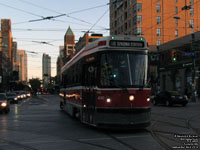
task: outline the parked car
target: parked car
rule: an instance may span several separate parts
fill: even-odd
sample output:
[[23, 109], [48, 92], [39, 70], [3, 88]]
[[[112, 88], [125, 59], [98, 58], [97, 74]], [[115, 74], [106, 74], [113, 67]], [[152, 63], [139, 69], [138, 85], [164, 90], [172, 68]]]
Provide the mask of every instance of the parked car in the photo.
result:
[[153, 97], [152, 100], [153, 105], [161, 104], [165, 104], [167, 106], [171, 106], [177, 104], [179, 104], [183, 106], [186, 106], [188, 102], [188, 99], [186, 95], [183, 95], [181, 94], [177, 91], [164, 91], [162, 92], [161, 92]]
[[0, 112], [4, 112], [7, 113], [11, 110], [10, 109], [9, 101], [8, 101], [5, 93], [0, 93]]
[[8, 93], [6, 94], [8, 99], [10, 102], [10, 103], [14, 103], [17, 104], [18, 102], [18, 97], [16, 93], [12, 92], [13, 93]]

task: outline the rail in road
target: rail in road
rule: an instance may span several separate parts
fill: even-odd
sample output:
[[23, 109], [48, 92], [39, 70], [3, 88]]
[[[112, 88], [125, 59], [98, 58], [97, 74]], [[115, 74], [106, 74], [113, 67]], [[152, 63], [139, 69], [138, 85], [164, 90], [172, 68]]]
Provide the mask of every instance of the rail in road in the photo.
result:
[[[153, 122], [151, 126], [148, 130], [157, 142], [168, 150], [177, 149], [198, 149], [200, 148], [199, 143], [200, 133], [199, 135], [199, 130], [192, 126], [191, 121], [195, 121], [194, 118], [200, 115], [194, 115], [189, 118], [178, 117], [167, 115], [162, 115], [159, 113], [152, 113], [157, 117], [153, 117], [158, 119], [152, 119]], [[163, 126], [162, 127], [162, 128], [159, 127]]]
[[[65, 113], [60, 112], [58, 100], [55, 96], [41, 96], [39, 99], [35, 98], [30, 99], [23, 103], [13, 105], [10, 114], [6, 115], [7, 114], [0, 115], [0, 133], [5, 132], [10, 134], [0, 134], [0, 150], [3, 145], [5, 150], [9, 150], [10, 146], [15, 150], [21, 149], [30, 150], [40, 150], [44, 148], [51, 150], [50, 145], [57, 147], [64, 145], [67, 146], [66, 148], [60, 147], [62, 149], [66, 149], [71, 147], [78, 146], [84, 148], [96, 150], [104, 149], [111, 150], [139, 150], [148, 149], [155, 150], [172, 149], [181, 145], [185, 142], [188, 144], [188, 142], [182, 140], [177, 136], [188, 135], [198, 135], [198, 141], [199, 139], [199, 134], [198, 123], [195, 127], [193, 123], [198, 122], [199, 114], [192, 114], [185, 116], [173, 115], [173, 113], [160, 113], [160, 110], [175, 112], [182, 110], [183, 112], [189, 109], [193, 109], [193, 106], [185, 107], [171, 107], [173, 108], [158, 106], [152, 108], [152, 125], [145, 130], [135, 131], [122, 131], [118, 132], [114, 131], [99, 130], [82, 124], [78, 121], [70, 117]], [[20, 110], [16, 116], [15, 112], [15, 108]], [[32, 137], [37, 137], [37, 140], [32, 140]], [[6, 120], [8, 124], [2, 124]], [[76, 136], [77, 132], [81, 136]], [[25, 136], [27, 139], [23, 140]], [[184, 140], [189, 139], [185, 137]], [[13, 135], [18, 137], [14, 138]]]

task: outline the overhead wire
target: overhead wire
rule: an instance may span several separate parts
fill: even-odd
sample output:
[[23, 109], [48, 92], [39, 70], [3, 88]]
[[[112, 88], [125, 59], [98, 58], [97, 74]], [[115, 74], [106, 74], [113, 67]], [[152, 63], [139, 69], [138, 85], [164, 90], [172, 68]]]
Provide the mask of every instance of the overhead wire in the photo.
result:
[[108, 8], [103, 14], [101, 17], [100, 15], [100, 17], [93, 25], [88, 31], [92, 30], [95, 25], [104, 17], [109, 10]]
[[0, 4], [0, 5], [10, 8], [23, 12], [34, 16], [41, 17], [43, 17], [34, 13], [23, 10], [15, 7], [11, 6], [1, 3]]
[[[77, 20], [84, 23], [91, 24], [93, 24], [89, 22], [82, 19], [81, 19], [68, 15], [71, 14], [77, 13], [93, 9], [99, 8], [105, 6], [109, 5], [107, 4], [103, 4], [105, 5], [100, 5], [93, 7], [80, 10], [68, 13], [67, 12], [65, 16], [72, 19]], [[36, 7], [50, 11], [58, 14], [64, 14], [62, 13], [61, 13], [52, 9], [51, 9], [44, 7], [38, 5], [30, 2], [28, 2], [24, 0], [17, 0], [25, 3], [26, 3], [30, 5], [32, 5]], [[107, 28], [103, 27], [101, 28], [105, 28], [105, 29]]]

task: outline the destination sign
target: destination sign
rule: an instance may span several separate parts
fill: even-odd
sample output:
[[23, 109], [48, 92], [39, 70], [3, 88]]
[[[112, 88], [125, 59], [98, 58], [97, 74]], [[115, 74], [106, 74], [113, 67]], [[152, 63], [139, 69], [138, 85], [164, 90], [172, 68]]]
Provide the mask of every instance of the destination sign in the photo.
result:
[[144, 47], [144, 42], [140, 41], [121, 41], [111, 40], [110, 42], [110, 46], [117, 47]]

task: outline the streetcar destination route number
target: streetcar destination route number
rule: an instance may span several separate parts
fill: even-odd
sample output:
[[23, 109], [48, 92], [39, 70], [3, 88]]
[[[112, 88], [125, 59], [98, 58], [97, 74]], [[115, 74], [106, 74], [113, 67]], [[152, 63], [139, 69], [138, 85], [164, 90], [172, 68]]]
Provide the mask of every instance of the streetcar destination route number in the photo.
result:
[[114, 40], [110, 41], [110, 46], [117, 47], [144, 47], [144, 42], [138, 41], [119, 41]]

